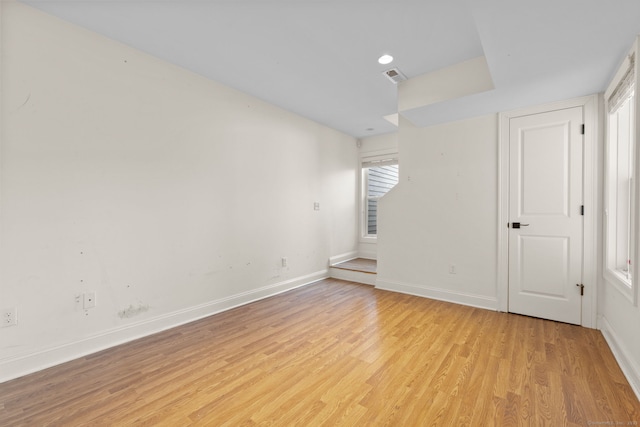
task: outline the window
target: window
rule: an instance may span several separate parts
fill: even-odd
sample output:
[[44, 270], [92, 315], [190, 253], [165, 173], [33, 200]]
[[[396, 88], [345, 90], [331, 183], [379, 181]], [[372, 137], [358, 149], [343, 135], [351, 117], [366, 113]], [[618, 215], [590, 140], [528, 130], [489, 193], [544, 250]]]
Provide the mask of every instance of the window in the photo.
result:
[[363, 161], [362, 165], [363, 183], [363, 236], [373, 238], [377, 237], [377, 218], [378, 200], [394, 187], [398, 182], [399, 168], [397, 159], [387, 158], [388, 159], [372, 160]]
[[633, 58], [630, 58], [628, 69], [607, 100], [608, 107], [606, 149], [607, 160], [606, 167], [606, 206], [605, 210], [606, 228], [606, 240], [605, 257], [606, 269], [608, 277], [628, 290], [632, 289], [633, 267], [632, 261], [635, 248], [633, 242], [635, 224], [633, 220], [635, 208], [634, 185], [635, 124], [635, 68]]

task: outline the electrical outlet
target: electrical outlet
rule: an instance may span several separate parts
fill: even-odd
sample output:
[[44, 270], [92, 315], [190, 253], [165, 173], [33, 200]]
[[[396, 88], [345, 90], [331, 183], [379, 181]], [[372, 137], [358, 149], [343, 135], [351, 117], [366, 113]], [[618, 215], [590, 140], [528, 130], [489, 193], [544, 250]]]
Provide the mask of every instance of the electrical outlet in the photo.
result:
[[281, 262], [282, 267], [287, 267], [288, 265], [288, 261], [287, 257], [282, 257]]
[[92, 308], [96, 306], [96, 294], [95, 290], [90, 292], [86, 292], [84, 295], [84, 309], [87, 309]]
[[3, 309], [1, 313], [1, 326], [4, 327], [13, 326], [17, 325], [17, 307], [13, 307], [11, 308]]
[[456, 266], [454, 264], [450, 264], [449, 267], [449, 274], [456, 274]]

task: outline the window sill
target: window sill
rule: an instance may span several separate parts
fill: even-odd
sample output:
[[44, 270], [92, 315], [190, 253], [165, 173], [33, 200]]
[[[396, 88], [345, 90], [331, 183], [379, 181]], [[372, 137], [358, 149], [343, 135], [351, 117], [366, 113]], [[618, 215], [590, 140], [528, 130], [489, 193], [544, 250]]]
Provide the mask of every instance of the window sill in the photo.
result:
[[364, 243], [375, 244], [377, 243], [377, 236], [361, 236], [360, 239], [360, 243]]

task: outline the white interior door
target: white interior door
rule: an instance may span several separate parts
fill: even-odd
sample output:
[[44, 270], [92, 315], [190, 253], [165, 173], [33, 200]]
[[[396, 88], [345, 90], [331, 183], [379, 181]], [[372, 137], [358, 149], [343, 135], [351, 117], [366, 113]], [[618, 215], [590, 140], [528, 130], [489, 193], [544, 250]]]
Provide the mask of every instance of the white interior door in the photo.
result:
[[511, 118], [509, 128], [509, 311], [522, 314], [576, 324], [581, 324], [581, 287], [582, 280], [583, 234], [582, 198], [583, 190], [583, 136], [581, 131], [583, 123], [582, 106]]

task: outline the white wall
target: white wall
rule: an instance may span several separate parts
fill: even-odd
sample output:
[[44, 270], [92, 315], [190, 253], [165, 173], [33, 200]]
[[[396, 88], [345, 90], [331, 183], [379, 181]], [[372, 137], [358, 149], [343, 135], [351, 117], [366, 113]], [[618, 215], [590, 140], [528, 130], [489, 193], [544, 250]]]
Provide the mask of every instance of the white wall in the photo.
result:
[[[497, 309], [497, 234], [498, 196], [497, 115], [491, 115], [425, 128], [418, 128], [401, 117], [399, 134], [400, 168], [400, 183], [380, 201], [379, 210], [378, 250], [378, 274], [377, 287], [392, 290], [493, 309]], [[450, 265], [455, 265], [456, 274], [449, 274]]]
[[638, 336], [638, 327], [640, 323], [640, 310], [637, 305], [632, 304], [624, 295], [617, 290], [613, 284], [604, 281], [601, 285], [601, 297], [599, 301], [599, 309], [600, 317], [598, 326], [602, 331], [626, 376], [639, 399], [640, 399], [640, 340]]
[[[363, 138], [359, 140], [359, 152], [360, 160], [369, 156], [373, 156], [392, 153], [398, 154], [398, 132], [390, 133]], [[358, 252], [358, 256], [373, 259], [377, 259], [377, 244], [376, 239], [366, 238], [362, 237], [364, 229], [362, 223], [364, 215], [362, 200], [360, 200], [359, 209], [359, 226], [358, 233], [359, 239]], [[362, 188], [362, 183], [360, 180], [359, 184]], [[359, 179], [363, 178], [360, 174]], [[359, 163], [357, 166], [360, 167]]]
[[[355, 139], [17, 3], [2, 2], [1, 227], [1, 255], [0, 308], [18, 307], [19, 325], [0, 329], [0, 381], [327, 276], [328, 257], [357, 250], [357, 149]], [[76, 295], [89, 291], [97, 292], [97, 307], [86, 311], [75, 300]], [[321, 211], [314, 211], [314, 201], [321, 202]], [[288, 257], [288, 267], [282, 267], [281, 257]]]
[[[599, 262], [599, 288], [598, 311], [599, 315], [598, 326], [602, 331], [638, 398], [640, 399], [640, 339], [637, 328], [640, 324], [640, 304], [638, 300], [640, 283], [637, 279], [640, 262], [640, 186], [636, 184], [635, 189], [635, 234], [632, 238], [636, 245], [635, 256], [631, 266], [635, 265], [633, 282], [635, 287], [632, 292], [624, 291], [604, 272], [604, 262]], [[636, 91], [635, 104], [636, 123], [635, 132], [636, 148], [640, 141], [640, 98], [637, 91], [640, 81], [640, 71], [636, 62]], [[617, 85], [628, 68], [628, 61], [626, 57], [602, 100], [604, 100]], [[606, 169], [604, 151], [607, 145], [603, 142], [601, 149], [601, 159], [600, 182], [604, 182], [604, 174]], [[635, 168], [635, 183], [640, 179], [640, 150], [636, 149]], [[634, 54], [636, 59], [640, 56], [640, 37], [637, 37], [628, 54]], [[601, 227], [599, 260], [603, 260], [604, 244], [606, 227]], [[606, 218], [604, 211], [604, 192], [601, 186], [601, 197], [603, 208], [602, 219]], [[606, 132], [604, 116], [602, 122], [605, 134]], [[604, 104], [600, 110], [608, 111]]]

